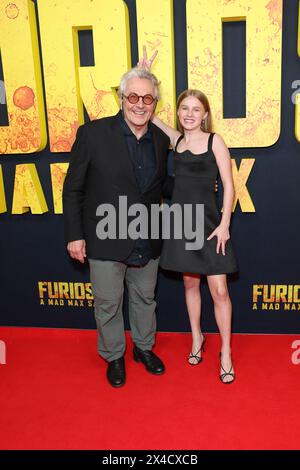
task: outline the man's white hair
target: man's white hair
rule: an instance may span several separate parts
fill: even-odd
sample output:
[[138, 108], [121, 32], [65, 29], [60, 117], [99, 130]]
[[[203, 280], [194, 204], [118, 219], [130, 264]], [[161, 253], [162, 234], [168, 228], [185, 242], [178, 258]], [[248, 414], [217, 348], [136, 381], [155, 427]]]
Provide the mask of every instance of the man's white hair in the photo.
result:
[[160, 95], [159, 90], [160, 83], [155, 75], [148, 71], [147, 70], [136, 67], [134, 67], [123, 75], [121, 79], [118, 91], [118, 94], [121, 100], [123, 94], [125, 93], [126, 86], [128, 81], [132, 78], [139, 78], [149, 80], [154, 86], [156, 95], [155, 98], [160, 99]]

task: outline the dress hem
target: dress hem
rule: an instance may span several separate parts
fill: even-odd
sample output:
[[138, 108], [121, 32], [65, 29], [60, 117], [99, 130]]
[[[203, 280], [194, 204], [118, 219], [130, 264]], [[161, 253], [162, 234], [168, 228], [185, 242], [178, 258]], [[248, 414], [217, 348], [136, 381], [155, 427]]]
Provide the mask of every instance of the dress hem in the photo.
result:
[[164, 270], [181, 273], [187, 273], [203, 275], [209, 276], [210, 275], [232, 274], [239, 272], [239, 268], [235, 269], [226, 271], [218, 272], [203, 272], [195, 271], [188, 269], [178, 269], [165, 267], [161, 265], [158, 266]]

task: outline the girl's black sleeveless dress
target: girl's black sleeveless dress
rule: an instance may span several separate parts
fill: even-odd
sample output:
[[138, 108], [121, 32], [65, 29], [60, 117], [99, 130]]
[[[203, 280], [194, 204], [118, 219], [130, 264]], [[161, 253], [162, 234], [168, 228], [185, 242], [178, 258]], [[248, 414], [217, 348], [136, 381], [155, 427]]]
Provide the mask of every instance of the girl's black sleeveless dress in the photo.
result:
[[177, 141], [174, 153], [174, 164], [175, 180], [172, 198], [172, 204], [176, 203], [181, 205], [183, 214], [183, 204], [204, 204], [204, 244], [201, 249], [191, 250], [186, 250], [186, 243], [193, 241], [184, 237], [184, 229], [182, 239], [175, 239], [173, 235], [172, 216], [171, 219], [171, 238], [163, 240], [163, 247], [159, 265], [164, 269], [173, 271], [209, 275], [224, 274], [236, 272], [238, 268], [230, 238], [226, 244], [224, 257], [220, 246], [219, 255], [216, 251], [217, 241], [217, 236], [208, 241], [207, 238], [220, 223], [221, 219], [221, 213], [218, 206], [215, 188], [215, 183], [218, 173], [218, 169], [215, 157], [212, 149], [213, 133], [211, 133], [208, 142], [208, 148], [206, 152], [201, 154], [194, 154], [188, 150], [179, 153], [177, 150], [178, 144], [183, 137], [182, 135]]

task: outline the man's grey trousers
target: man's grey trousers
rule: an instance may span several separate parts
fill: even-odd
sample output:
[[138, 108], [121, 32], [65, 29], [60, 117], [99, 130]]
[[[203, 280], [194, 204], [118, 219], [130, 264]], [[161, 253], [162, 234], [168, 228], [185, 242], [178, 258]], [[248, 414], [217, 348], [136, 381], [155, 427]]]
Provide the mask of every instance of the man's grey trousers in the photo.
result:
[[155, 340], [156, 324], [156, 317], [155, 313], [156, 303], [154, 298], [159, 258], [150, 261], [143, 267], [128, 266], [121, 262], [89, 259], [91, 282], [95, 305], [95, 315], [98, 332], [98, 353], [106, 360], [110, 362], [123, 356], [126, 348], [122, 305], [123, 307], [124, 280], [128, 290], [128, 303], [129, 319], [132, 339], [136, 346], [143, 350], [151, 350]]

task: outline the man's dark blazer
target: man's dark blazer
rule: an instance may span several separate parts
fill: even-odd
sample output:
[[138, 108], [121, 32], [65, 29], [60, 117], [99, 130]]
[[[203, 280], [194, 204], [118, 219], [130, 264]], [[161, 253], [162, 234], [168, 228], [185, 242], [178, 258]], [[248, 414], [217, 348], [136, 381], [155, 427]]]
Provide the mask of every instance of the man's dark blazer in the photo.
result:
[[[100, 204], [107, 203], [112, 204], [116, 209], [118, 219], [119, 196], [127, 196], [128, 208], [131, 204], [142, 203], [149, 209], [151, 204], [160, 204], [164, 187], [166, 192], [170, 186], [167, 176], [167, 159], [170, 140], [158, 127], [151, 123], [156, 162], [156, 172], [154, 178], [142, 193], [138, 187], [124, 134], [120, 122], [120, 117], [117, 115], [89, 122], [79, 127], [76, 138], [71, 151], [71, 158], [63, 189], [63, 207], [66, 242], [86, 239], [87, 256], [96, 259], [104, 259], [121, 261], [127, 258], [133, 249], [134, 241], [129, 238], [123, 239], [110, 239], [100, 240], [96, 234], [96, 226], [101, 218], [95, 215], [97, 208]], [[153, 259], [159, 257], [161, 249], [161, 239], [150, 240]]]

